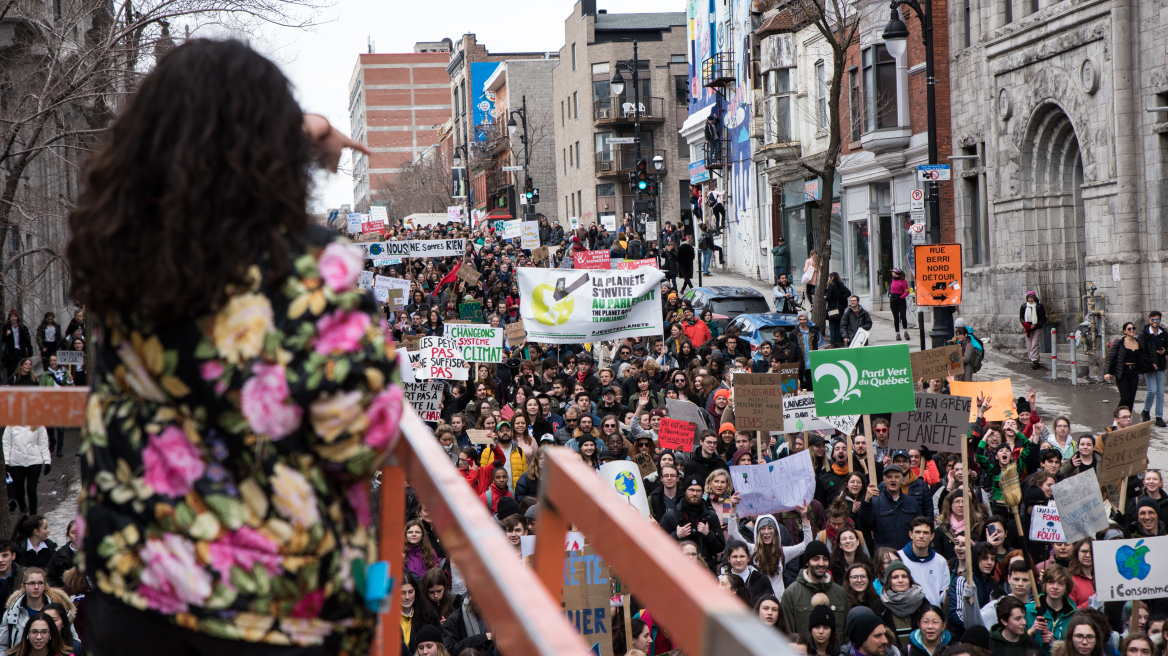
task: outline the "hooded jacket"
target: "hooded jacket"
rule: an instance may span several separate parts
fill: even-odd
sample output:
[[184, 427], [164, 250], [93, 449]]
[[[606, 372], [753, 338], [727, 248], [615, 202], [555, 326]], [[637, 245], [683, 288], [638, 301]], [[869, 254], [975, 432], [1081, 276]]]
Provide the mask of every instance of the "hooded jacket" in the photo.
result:
[[[802, 556], [808, 545], [814, 539], [811, 524], [803, 524], [802, 542], [788, 547], [782, 547], [783, 559], [774, 576], [770, 576], [771, 587], [776, 597], [780, 597], [785, 593], [784, 569], [786, 564], [794, 561]], [[751, 557], [755, 557], [757, 543], [745, 539], [740, 530], [736, 515], [732, 515], [727, 522], [729, 537], [746, 543]], [[756, 519], [754, 527], [756, 536], [764, 524], [769, 523], [775, 527], [776, 540], [780, 539], [781, 534], [780, 526], [774, 516], [770, 514], [763, 514]]]
[[950, 644], [952, 637], [948, 630], [943, 631], [937, 652], [931, 653], [927, 650], [923, 643], [920, 629], [916, 629], [910, 634], [909, 641], [910, 643], [907, 652], [908, 656], [936, 656], [943, 651], [946, 646]]
[[[0, 620], [0, 649], [6, 651], [21, 641], [24, 629], [30, 617], [29, 609], [24, 602], [24, 592], [18, 588], [8, 598], [4, 614]], [[74, 605], [65, 591], [49, 587], [45, 591], [46, 603], [58, 603], [64, 606], [71, 621], [75, 619], [76, 611]], [[76, 632], [71, 628], [71, 640], [77, 640]]]
[[[1064, 610], [1056, 620], [1053, 611], [1048, 607], [1044, 608], [1044, 617], [1046, 618], [1048, 627], [1052, 634], [1055, 642], [1064, 640], [1067, 626], [1076, 608], [1068, 596], [1064, 601]], [[1027, 627], [1032, 626], [1037, 619], [1036, 601], [1031, 601], [1026, 606]], [[1043, 643], [1043, 650], [1046, 656], [1051, 656], [1050, 646]]]
[[943, 604], [950, 581], [950, 575], [946, 560], [930, 547], [925, 558], [916, 557], [911, 541], [898, 552], [901, 560], [909, 571], [913, 580], [920, 585], [926, 597], [931, 604], [938, 606]]
[[826, 572], [824, 580], [819, 583], [812, 582], [807, 576], [806, 569], [802, 569], [793, 584], [785, 589], [781, 598], [781, 604], [789, 633], [809, 633], [809, 624], [812, 607], [811, 601], [815, 594], [821, 592], [827, 595], [830, 607], [834, 614], [837, 628], [846, 626], [847, 613], [849, 609], [846, 592], [842, 587], [832, 581], [830, 571]]
[[727, 465], [717, 453], [708, 458], [699, 451], [691, 457], [684, 467], [683, 479], [687, 479], [695, 477], [704, 484], [710, 474], [719, 469], [728, 469]]
[[1009, 642], [1002, 634], [1003, 626], [999, 623], [993, 625], [990, 631], [992, 656], [1022, 656], [1028, 651], [1036, 652], [1042, 650], [1042, 643], [1027, 633], [1023, 634], [1018, 642]]

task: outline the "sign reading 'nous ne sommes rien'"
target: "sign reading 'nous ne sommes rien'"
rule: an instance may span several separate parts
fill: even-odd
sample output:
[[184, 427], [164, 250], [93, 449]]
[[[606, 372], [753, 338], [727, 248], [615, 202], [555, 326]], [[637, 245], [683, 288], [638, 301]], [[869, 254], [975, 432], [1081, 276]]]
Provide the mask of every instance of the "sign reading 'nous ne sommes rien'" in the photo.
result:
[[815, 386], [815, 412], [820, 417], [913, 411], [915, 407], [914, 390], [908, 345], [894, 345], [813, 351], [810, 356], [813, 382]]

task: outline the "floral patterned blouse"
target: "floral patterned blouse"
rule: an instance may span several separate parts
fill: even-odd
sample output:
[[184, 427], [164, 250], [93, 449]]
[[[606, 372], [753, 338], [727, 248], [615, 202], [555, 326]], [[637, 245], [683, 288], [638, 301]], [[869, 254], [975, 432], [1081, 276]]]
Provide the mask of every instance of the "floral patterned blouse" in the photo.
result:
[[251, 288], [235, 290], [219, 311], [156, 329], [125, 317], [104, 317], [95, 333], [96, 359], [81, 448], [83, 487], [80, 522], [85, 539], [85, 569], [100, 590], [138, 609], [160, 613], [182, 627], [218, 637], [282, 645], [325, 645], [342, 654], [368, 654], [376, 617], [363, 606], [364, 565], [377, 555], [368, 488], [370, 478], [397, 437], [404, 394], [393, 382], [395, 355], [385, 341], [372, 295], [357, 287], [364, 262], [361, 249], [315, 227], [305, 235], [307, 246], [294, 249], [292, 273], [282, 284], [268, 284], [263, 263], [250, 267]]

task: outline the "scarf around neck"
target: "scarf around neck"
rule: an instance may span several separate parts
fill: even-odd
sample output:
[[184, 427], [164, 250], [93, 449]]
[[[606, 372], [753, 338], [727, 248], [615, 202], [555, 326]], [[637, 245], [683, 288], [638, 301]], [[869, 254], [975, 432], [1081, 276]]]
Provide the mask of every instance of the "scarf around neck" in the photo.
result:
[[903, 592], [893, 592], [890, 587], [885, 586], [880, 597], [885, 606], [897, 616], [903, 618], [911, 618], [914, 612], [919, 608], [924, 597], [923, 592], [919, 584], [914, 583], [909, 589]]
[[841, 466], [833, 462], [831, 466], [833, 472], [837, 475], [844, 476], [848, 474], [848, 467], [845, 463], [841, 468]]
[[956, 513], [951, 513], [949, 519], [950, 528], [952, 529], [955, 535], [962, 534], [964, 531], [965, 522], [963, 517], [959, 517]]

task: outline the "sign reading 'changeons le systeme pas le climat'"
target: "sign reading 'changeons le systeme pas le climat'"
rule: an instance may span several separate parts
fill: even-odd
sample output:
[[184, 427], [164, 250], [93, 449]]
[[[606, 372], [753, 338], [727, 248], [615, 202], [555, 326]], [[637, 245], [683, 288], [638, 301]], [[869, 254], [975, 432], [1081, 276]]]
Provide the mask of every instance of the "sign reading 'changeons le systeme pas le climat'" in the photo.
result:
[[914, 391], [908, 345], [894, 345], [813, 351], [810, 358], [815, 394], [815, 412], [820, 417], [896, 412], [909, 412], [915, 410]]

